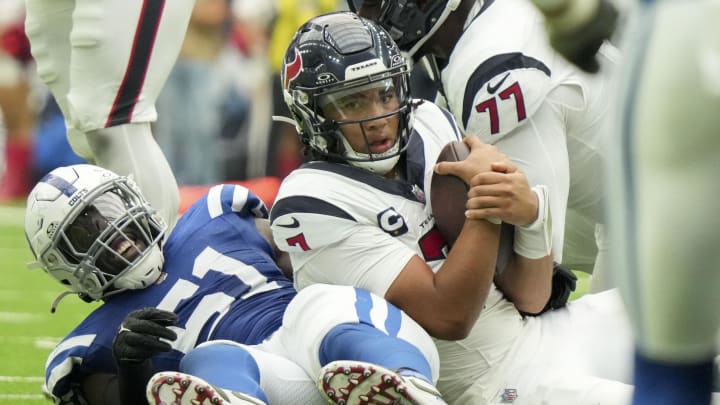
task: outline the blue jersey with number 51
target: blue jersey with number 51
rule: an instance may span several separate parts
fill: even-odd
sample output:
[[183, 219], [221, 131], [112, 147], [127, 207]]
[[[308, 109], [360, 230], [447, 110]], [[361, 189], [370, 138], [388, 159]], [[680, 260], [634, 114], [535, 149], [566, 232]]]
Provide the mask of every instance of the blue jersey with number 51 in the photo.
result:
[[280, 327], [285, 308], [296, 293], [290, 280], [285, 277], [275, 263], [271, 246], [258, 232], [254, 223], [254, 217], [268, 214], [265, 207], [257, 197], [241, 186], [221, 185], [214, 187], [184, 214], [167, 240], [164, 247], [166, 279], [161, 283], [142, 290], [127, 291], [111, 297], [84, 320], [62, 340], [50, 355], [45, 366], [46, 390], [64, 402], [72, 403], [77, 397], [79, 384], [86, 376], [96, 373], [115, 373], [116, 369], [112, 354], [112, 342], [125, 316], [133, 310], [148, 307], [154, 307], [175, 312], [179, 320], [174, 328], [179, 338], [172, 343], [174, 350], [153, 356], [153, 362], [157, 370], [177, 370], [180, 359], [188, 350], [207, 340], [226, 339], [248, 344], [260, 343]]

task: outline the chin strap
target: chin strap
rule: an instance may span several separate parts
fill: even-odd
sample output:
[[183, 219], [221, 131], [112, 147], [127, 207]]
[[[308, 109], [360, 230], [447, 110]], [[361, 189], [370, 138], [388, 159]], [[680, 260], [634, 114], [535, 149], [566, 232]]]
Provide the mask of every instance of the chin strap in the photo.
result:
[[52, 303], [50, 311], [54, 314], [56, 311], [56, 309], [62, 299], [69, 295], [75, 295], [75, 294], [79, 295], [79, 293], [69, 291], [65, 291], [56, 297]]
[[89, 303], [97, 300], [92, 298], [88, 295], [84, 293], [78, 292], [65, 291], [58, 296], [53, 302], [51, 306], [51, 313], [55, 313], [56, 309], [60, 302], [63, 298], [69, 295], [77, 295], [82, 301]]
[[276, 115], [272, 115], [272, 120], [276, 122], [280, 122], [285, 123], [292, 125], [297, 128], [298, 126], [297, 122], [294, 120], [288, 117]]

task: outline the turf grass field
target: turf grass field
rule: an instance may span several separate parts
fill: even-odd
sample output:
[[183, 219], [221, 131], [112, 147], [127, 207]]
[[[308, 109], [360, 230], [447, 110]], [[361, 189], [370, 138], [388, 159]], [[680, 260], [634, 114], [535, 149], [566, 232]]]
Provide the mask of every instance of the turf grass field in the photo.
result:
[[22, 229], [25, 207], [1, 205], [0, 210], [0, 267], [3, 282], [0, 288], [0, 404], [25, 404], [30, 405], [51, 403], [43, 396], [41, 388], [44, 380], [44, 366], [46, 358], [56, 343], [93, 309], [96, 305], [83, 302], [74, 296], [68, 296], [60, 304], [55, 314], [50, 314], [50, 306], [55, 297], [64, 290], [60, 285], [38, 269], [28, 271], [27, 264], [32, 261], [32, 255], [27, 245]]

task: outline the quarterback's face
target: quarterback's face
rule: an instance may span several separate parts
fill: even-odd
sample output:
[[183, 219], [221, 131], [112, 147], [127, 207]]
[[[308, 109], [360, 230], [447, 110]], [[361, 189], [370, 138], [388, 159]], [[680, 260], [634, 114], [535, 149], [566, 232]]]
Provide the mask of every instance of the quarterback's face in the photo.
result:
[[395, 112], [401, 106], [394, 87], [378, 87], [333, 97], [332, 101], [322, 108], [327, 119], [337, 121], [343, 134], [355, 152], [369, 154], [380, 154], [386, 152], [395, 144], [398, 135], [399, 117]]

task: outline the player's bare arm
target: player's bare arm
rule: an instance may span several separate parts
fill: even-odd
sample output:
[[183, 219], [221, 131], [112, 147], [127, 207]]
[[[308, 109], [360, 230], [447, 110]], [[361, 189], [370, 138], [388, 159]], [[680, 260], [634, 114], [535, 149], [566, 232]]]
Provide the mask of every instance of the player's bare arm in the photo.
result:
[[[434, 337], [447, 340], [454, 340], [466, 337], [480, 314], [492, 284], [499, 241], [499, 225], [483, 220], [467, 219], [454, 245], [440, 269], [435, 274], [424, 260], [417, 256], [413, 256], [386, 292], [385, 298], [402, 309], [422, 326]], [[484, 246], [480, 251], [477, 246]]]
[[[444, 339], [460, 339], [467, 335], [480, 313], [492, 283], [499, 241], [499, 225], [478, 218], [466, 218], [461, 231], [441, 268], [435, 274], [421, 257], [414, 256], [408, 263], [387, 292], [386, 298], [402, 308], [425, 328], [433, 336]], [[507, 158], [494, 147], [484, 143], [474, 136], [464, 141], [471, 151], [466, 159], [460, 162], [440, 162], [435, 171], [442, 174], [451, 172], [469, 184], [477, 173], [490, 170], [492, 162], [506, 162]]]
[[505, 271], [495, 277], [495, 282], [499, 289], [524, 313], [539, 313], [546, 305], [551, 294], [553, 263], [549, 243], [549, 212], [544, 212], [548, 204], [541, 204], [541, 198], [545, 198], [547, 194], [542, 189], [534, 190], [530, 188], [526, 176], [500, 152], [495, 147], [483, 143], [476, 137], [467, 137], [464, 141], [471, 149], [471, 153], [466, 159], [459, 162], [442, 162], [437, 164], [436, 172], [442, 174], [451, 174], [465, 179], [469, 178], [469, 187], [466, 216], [470, 219], [498, 219], [517, 226], [516, 233], [519, 237], [517, 249]]
[[495, 284], [517, 308], [520, 312], [532, 314], [540, 313], [546, 306], [551, 296], [552, 290], [553, 267], [552, 244], [552, 224], [549, 206], [547, 189], [543, 186], [535, 186], [531, 192], [536, 198], [535, 219], [530, 223], [521, 224], [516, 222], [513, 244], [514, 254], [505, 270], [496, 275]]
[[[480, 173], [472, 179], [474, 185], [469, 189], [466, 215], [473, 218], [498, 218], [505, 222], [518, 226], [521, 233], [524, 227], [531, 227], [538, 221], [541, 195], [542, 191], [535, 191], [530, 188], [526, 176], [513, 165], [498, 163], [492, 165], [493, 172]], [[522, 313], [537, 314], [545, 308], [551, 293], [552, 287], [553, 262], [552, 255], [539, 253], [529, 257], [516, 253], [512, 258], [507, 268], [495, 277], [495, 283]]]
[[[547, 221], [541, 218], [540, 206], [541, 192], [531, 189], [524, 174], [512, 165], [498, 163], [491, 165], [494, 171], [477, 174], [472, 180], [472, 185], [468, 193], [467, 210], [466, 216], [473, 218], [499, 218], [504, 222], [516, 225], [517, 232], [538, 233], [524, 229], [543, 226], [535, 223]], [[507, 268], [495, 277], [495, 283], [522, 313], [535, 314], [541, 312], [547, 304], [552, 288], [553, 259], [551, 254], [545, 254], [543, 243], [539, 241], [541, 247], [539, 253], [526, 255], [515, 253]], [[543, 230], [538, 230], [542, 234]]]

